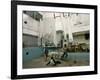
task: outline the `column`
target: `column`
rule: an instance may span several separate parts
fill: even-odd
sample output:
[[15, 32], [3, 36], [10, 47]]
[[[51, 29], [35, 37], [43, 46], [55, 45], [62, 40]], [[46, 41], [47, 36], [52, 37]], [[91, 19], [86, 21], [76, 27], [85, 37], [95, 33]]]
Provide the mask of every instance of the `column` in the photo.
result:
[[71, 30], [73, 26], [72, 16], [71, 15], [68, 19], [68, 30], [69, 42], [72, 42], [73, 41], [73, 37], [72, 30]]

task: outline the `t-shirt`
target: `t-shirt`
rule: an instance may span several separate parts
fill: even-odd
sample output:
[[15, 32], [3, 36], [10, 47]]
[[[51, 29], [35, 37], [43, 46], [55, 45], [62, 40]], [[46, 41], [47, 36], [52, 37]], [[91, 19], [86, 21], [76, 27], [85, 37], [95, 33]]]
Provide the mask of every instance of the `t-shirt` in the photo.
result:
[[62, 49], [65, 51], [63, 52], [67, 52], [67, 47], [66, 47]]

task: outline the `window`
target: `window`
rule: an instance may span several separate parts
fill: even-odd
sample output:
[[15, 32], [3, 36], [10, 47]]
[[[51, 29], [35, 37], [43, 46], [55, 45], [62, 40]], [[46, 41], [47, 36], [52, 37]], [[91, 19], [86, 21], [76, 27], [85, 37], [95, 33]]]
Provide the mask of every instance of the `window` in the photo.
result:
[[33, 12], [33, 16], [32, 16], [35, 20], [40, 21], [41, 18], [42, 20], [42, 15], [41, 14], [37, 12]]
[[85, 39], [88, 40], [89, 40], [89, 33], [85, 34]]
[[43, 17], [39, 12], [35, 11], [23, 11], [23, 13], [28, 15], [32, 17], [34, 19], [38, 21], [40, 21], [41, 18], [41, 21]]
[[29, 47], [37, 47], [38, 45], [38, 37], [33, 35], [23, 34], [23, 46], [24, 48]]
[[27, 21], [24, 21], [25, 24], [27, 24]]

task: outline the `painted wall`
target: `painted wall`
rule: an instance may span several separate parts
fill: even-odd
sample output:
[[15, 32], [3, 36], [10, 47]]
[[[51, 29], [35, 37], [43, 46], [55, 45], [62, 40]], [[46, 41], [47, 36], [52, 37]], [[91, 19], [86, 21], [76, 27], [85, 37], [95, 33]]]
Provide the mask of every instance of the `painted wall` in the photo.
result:
[[23, 48], [23, 62], [27, 62], [33, 60], [31, 59], [35, 59], [41, 56], [42, 54], [43, 56], [43, 48], [39, 47], [33, 47], [29, 48]]
[[88, 62], [89, 62], [90, 57], [89, 59], [90, 54], [85, 52], [86, 53], [82, 52], [84, 53], [68, 53], [68, 58], [66, 59], [73, 60], [80, 61], [84, 60]]
[[[77, 32], [90, 30], [90, 23], [89, 25], [90, 21], [90, 15], [88, 14], [81, 14], [75, 15], [76, 14], [72, 15], [72, 26], [71, 27], [72, 33]], [[79, 24], [80, 23], [82, 24]]]
[[47, 40], [49, 37], [49, 40], [54, 42], [55, 43], [54, 39], [55, 33], [55, 20], [53, 14], [55, 13], [51, 12], [44, 12], [43, 15], [43, 32], [42, 30], [44, 37], [47, 33], [49, 35], [48, 38], [46, 36]]
[[23, 46], [24, 48], [29, 47], [38, 47], [38, 37], [33, 35], [23, 34]]
[[[28, 15], [23, 13], [23, 33], [26, 34], [28, 34], [38, 36], [39, 35], [38, 32], [39, 28], [38, 30], [39, 26], [39, 22], [35, 20], [31, 17]], [[26, 20], [27, 22], [27, 24], [24, 23]]]

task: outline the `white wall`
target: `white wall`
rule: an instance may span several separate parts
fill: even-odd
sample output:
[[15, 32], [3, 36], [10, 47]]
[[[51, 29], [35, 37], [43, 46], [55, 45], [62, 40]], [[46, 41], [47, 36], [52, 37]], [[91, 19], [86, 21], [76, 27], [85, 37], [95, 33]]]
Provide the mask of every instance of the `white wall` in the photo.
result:
[[[11, 63], [11, 49], [10, 51], [11, 47], [10, 49], [11, 45], [11, 33], [10, 35], [11, 31], [11, 19], [10, 8], [11, 8], [10, 4], [10, 0], [0, 0], [0, 11], [1, 9], [0, 16], [0, 22], [1, 20], [0, 25], [1, 25], [0, 30], [0, 37], [1, 35], [0, 42], [0, 55], [1, 53], [0, 60], [0, 80], [12, 80], [10, 79], [10, 75], [11, 71], [10, 73], [11, 65], [10, 67]], [[67, 76], [63, 77], [47, 78], [31, 79], [24, 79], [27, 80], [100, 80], [100, 54], [98, 54], [98, 64], [99, 74], [97, 75], [92, 75], [76, 76], [69, 76], [69, 77]], [[98, 4], [98, 14], [100, 14], [100, 4], [99, 6], [100, 0], [32, 0], [35, 1], [40, 1], [51, 2], [66, 3], [82, 4], [91, 4], [95, 5]], [[97, 37], [99, 37], [98, 40], [99, 41], [98, 44], [98, 53], [100, 53], [100, 36]], [[100, 34], [100, 27], [98, 27], [98, 34]], [[99, 22], [100, 20], [100, 15], [98, 15], [98, 20]], [[98, 26], [100, 26], [100, 23], [98, 22]]]
[[[39, 22], [35, 20], [31, 17], [28, 15], [23, 13], [23, 33], [25, 34], [29, 34], [37, 36], [39, 35], [39, 25], [40, 23]], [[24, 23], [24, 21], [27, 21], [27, 24]]]
[[[73, 23], [71, 30], [72, 28], [72, 33], [77, 32], [86, 31], [90, 30], [90, 23], [89, 25], [90, 21], [90, 15], [88, 14], [79, 14], [78, 16], [74, 15], [76, 16], [73, 15], [72, 17], [73, 17], [72, 23], [73, 21], [72, 25]], [[82, 24], [77, 25], [73, 25], [78, 23], [77, 22], [82, 22]]]
[[[90, 19], [88, 14], [85, 14], [79, 13], [78, 16], [76, 14], [72, 14], [69, 18], [69, 16], [65, 17], [64, 18], [63, 13], [46, 12], [45, 12], [39, 12], [42, 14], [43, 18], [40, 22], [33, 19], [33, 18], [26, 14], [23, 14], [23, 33], [28, 34], [34, 35], [36, 36], [45, 37], [47, 40], [49, 37], [49, 40], [54, 42], [56, 45], [58, 41], [59, 43], [59, 38], [58, 40], [59, 35], [57, 34], [56, 36], [56, 31], [60, 31], [58, 30], [64, 31], [64, 37], [66, 40], [66, 34], [69, 34], [69, 40], [72, 41], [73, 41], [73, 37], [72, 33], [77, 32], [86, 31], [90, 29], [89, 22]], [[80, 21], [81, 23], [82, 21], [82, 24], [75, 25], [73, 24], [78, 24], [76, 23]], [[27, 21], [27, 24], [24, 23], [24, 21]], [[54, 15], [55, 13], [55, 17], [54, 19]], [[47, 35], [49, 36], [46, 36]]]
[[[90, 15], [86, 14], [79, 13], [78, 16], [76, 14], [72, 14], [71, 17], [64, 17], [62, 18], [63, 25], [62, 26], [67, 27], [63, 29], [68, 33], [70, 32], [74, 33], [74, 32], [88, 31], [90, 29], [89, 23], [90, 23]], [[81, 22], [82, 24], [77, 24], [78, 22]], [[76, 24], [76, 25], [75, 25]]]
[[[48, 39], [50, 41], [54, 42], [56, 45], [56, 41], [54, 36], [56, 35], [55, 21], [54, 16], [53, 14], [55, 13], [49, 12], [39, 12], [42, 14], [43, 18], [42, 20], [39, 21], [41, 22], [37, 21], [28, 15], [27, 14], [23, 14], [23, 33], [26, 34], [30, 34], [35, 36], [44, 37], [46, 38], [44, 39]], [[27, 21], [27, 24], [24, 23], [24, 21]]]
[[[66, 40], [66, 34], [70, 35], [69, 36], [69, 40], [72, 41], [73, 41], [73, 37], [72, 33], [77, 32], [86, 31], [90, 30], [90, 24], [89, 26], [90, 20], [90, 15], [89, 14], [85, 14], [79, 13], [77, 16], [75, 12], [74, 14], [70, 13], [73, 15], [69, 16], [63, 17], [63, 13], [57, 13], [54, 15], [58, 17], [55, 18], [55, 23], [56, 31], [62, 30], [63, 32], [64, 30], [64, 37]], [[76, 24], [80, 22], [83, 24]]]
[[[55, 39], [54, 35], [55, 37], [55, 20], [52, 12], [42, 12], [43, 14], [43, 19], [42, 24], [43, 22], [41, 29], [42, 27], [41, 31], [43, 32], [41, 32], [43, 35], [44, 36], [46, 37], [46, 39], [50, 39], [49, 40], [54, 42], [56, 45]], [[48, 35], [48, 37], [45, 36], [45, 35]]]
[[43, 18], [43, 26], [44, 28], [43, 29], [44, 33], [53, 33], [55, 28], [55, 21], [53, 17], [51, 16], [50, 18], [49, 15], [53, 15], [48, 13], [48, 16]]

